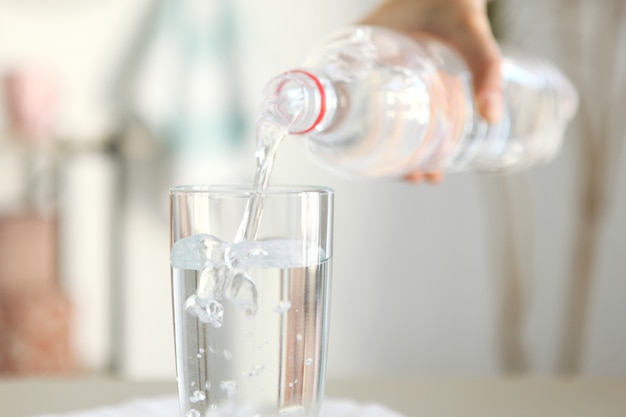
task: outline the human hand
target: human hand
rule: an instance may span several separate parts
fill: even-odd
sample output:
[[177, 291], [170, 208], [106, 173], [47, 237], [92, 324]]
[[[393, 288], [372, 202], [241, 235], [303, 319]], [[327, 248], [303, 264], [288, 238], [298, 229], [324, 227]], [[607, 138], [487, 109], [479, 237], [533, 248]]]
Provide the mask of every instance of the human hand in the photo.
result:
[[[387, 0], [360, 21], [364, 24], [384, 26], [418, 36], [421, 33], [428, 33], [437, 37], [456, 49], [465, 60], [472, 75], [475, 99], [481, 116], [489, 122], [496, 122], [501, 114], [503, 105], [501, 73], [501, 55], [497, 44], [493, 36], [486, 12], [486, 4], [488, 0]], [[441, 182], [444, 173], [438, 172], [414, 172], [406, 176], [407, 181], [418, 182], [426, 180], [432, 183]]]

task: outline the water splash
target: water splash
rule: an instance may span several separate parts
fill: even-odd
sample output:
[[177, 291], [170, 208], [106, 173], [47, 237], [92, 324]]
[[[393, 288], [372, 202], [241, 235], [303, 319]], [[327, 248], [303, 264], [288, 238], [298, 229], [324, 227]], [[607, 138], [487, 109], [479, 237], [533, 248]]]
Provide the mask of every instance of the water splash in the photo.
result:
[[210, 325], [215, 328], [222, 327], [224, 318], [224, 308], [221, 303], [214, 299], [201, 297], [196, 294], [192, 294], [185, 302], [185, 308], [188, 313], [198, 318], [199, 321]]

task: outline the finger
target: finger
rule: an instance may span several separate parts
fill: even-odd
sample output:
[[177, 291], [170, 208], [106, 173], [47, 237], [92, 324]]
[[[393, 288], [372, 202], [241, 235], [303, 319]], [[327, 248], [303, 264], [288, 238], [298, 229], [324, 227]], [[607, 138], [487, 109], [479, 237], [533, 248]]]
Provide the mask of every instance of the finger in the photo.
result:
[[436, 184], [440, 183], [443, 179], [444, 175], [442, 171], [438, 171], [428, 172], [425, 173], [421, 171], [415, 171], [408, 174], [405, 178], [406, 181], [416, 184], [422, 183], [425, 180], [432, 184]]
[[420, 171], [416, 171], [410, 173], [406, 175], [405, 179], [406, 181], [414, 183], [414, 184], [418, 184], [424, 181], [425, 177], [424, 173]]
[[466, 61], [472, 75], [474, 92], [479, 111], [482, 117], [491, 122], [497, 122], [501, 116], [503, 108], [503, 100], [501, 62], [502, 58], [497, 44], [492, 34], [487, 18], [481, 14], [477, 14], [470, 17], [466, 22], [467, 33], [464, 40], [460, 44], [459, 50]]
[[437, 184], [441, 182], [443, 180], [444, 176], [443, 172], [439, 171], [435, 171], [433, 172], [425, 173], [424, 175], [426, 180], [431, 183], [433, 184]]

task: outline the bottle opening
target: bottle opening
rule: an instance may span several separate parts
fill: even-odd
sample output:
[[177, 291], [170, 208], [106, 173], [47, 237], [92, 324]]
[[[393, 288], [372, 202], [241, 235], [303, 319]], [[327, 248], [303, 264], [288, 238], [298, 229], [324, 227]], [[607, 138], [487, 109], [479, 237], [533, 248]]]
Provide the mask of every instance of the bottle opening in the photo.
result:
[[278, 125], [286, 127], [290, 134], [302, 135], [313, 131], [323, 119], [327, 110], [327, 100], [324, 87], [319, 78], [307, 71], [298, 69], [284, 73], [276, 78], [266, 87], [265, 98], [261, 115], [270, 116]]
[[295, 70], [288, 72], [291, 74], [301, 74], [307, 77], [314, 83], [317, 90], [317, 94], [319, 95], [319, 110], [317, 110], [317, 117], [309, 127], [303, 130], [299, 131], [290, 131], [290, 133], [297, 135], [305, 134], [311, 132], [321, 121], [323, 119], [326, 112], [326, 97], [324, 88], [320, 80], [312, 74], [306, 71], [302, 70]]

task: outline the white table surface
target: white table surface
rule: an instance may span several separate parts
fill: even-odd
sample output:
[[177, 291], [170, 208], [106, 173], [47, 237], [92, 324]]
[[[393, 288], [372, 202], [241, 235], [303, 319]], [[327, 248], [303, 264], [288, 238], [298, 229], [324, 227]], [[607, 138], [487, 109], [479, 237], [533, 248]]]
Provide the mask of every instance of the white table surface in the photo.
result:
[[[604, 379], [574, 378], [570, 379], [538, 378], [496, 378], [490, 379], [456, 378], [388, 377], [333, 380], [327, 382], [327, 396], [334, 398], [349, 398], [362, 403], [381, 403], [410, 417], [567, 417], [626, 417], [626, 379]], [[73, 379], [0, 379], [0, 417], [30, 417], [45, 413], [60, 413], [91, 408], [106, 405], [114, 405], [133, 398], [143, 398], [176, 393], [175, 381], [161, 382], [129, 381], [106, 377], [82, 377]]]

